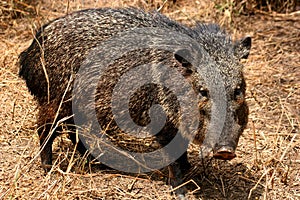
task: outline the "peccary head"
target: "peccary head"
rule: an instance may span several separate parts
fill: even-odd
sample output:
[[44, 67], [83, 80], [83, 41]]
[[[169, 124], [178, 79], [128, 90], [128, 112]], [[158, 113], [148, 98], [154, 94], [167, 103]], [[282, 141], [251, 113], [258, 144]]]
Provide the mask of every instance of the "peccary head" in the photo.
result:
[[212, 60], [206, 63], [211, 66], [205, 68], [209, 71], [205, 71], [204, 67], [200, 65], [194, 66], [185, 59], [190, 57], [189, 52], [184, 52], [184, 50], [179, 50], [175, 57], [176, 59], [189, 69], [189, 75], [192, 80], [193, 87], [199, 94], [199, 99], [200, 121], [198, 134], [194, 140], [202, 145], [200, 153], [200, 157], [205, 157], [212, 152], [214, 158], [226, 160], [232, 159], [236, 156], [235, 152], [239, 138], [246, 126], [248, 119], [248, 107], [245, 100], [245, 95], [246, 85], [242, 71], [243, 67], [240, 63], [240, 59], [246, 59], [249, 54], [251, 46], [251, 37], [246, 37], [234, 43], [226, 35], [217, 25], [211, 25], [205, 26], [199, 25], [194, 29], [198, 34], [198, 41], [207, 52]]

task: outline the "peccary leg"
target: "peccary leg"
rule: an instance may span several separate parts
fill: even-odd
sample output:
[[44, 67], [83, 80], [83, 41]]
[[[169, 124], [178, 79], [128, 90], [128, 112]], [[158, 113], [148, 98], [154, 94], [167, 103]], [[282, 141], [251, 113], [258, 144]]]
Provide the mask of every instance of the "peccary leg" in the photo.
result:
[[50, 170], [52, 166], [52, 144], [55, 138], [56, 134], [54, 132], [48, 139], [49, 132], [50, 134], [51, 124], [47, 124], [43, 126], [45, 127], [40, 127], [38, 131], [40, 143], [41, 151], [40, 155], [41, 159], [41, 163], [42, 167], [45, 171], [46, 172], [50, 171]]
[[[187, 158], [187, 152], [184, 153], [184, 154], [173, 163], [169, 166], [169, 183], [173, 188], [173, 189], [179, 186], [183, 183], [183, 176], [186, 171], [190, 169], [191, 166]], [[182, 186], [180, 187], [174, 191], [176, 195], [183, 195], [186, 193], [186, 189], [185, 186]]]
[[[69, 138], [76, 147], [76, 150], [80, 152], [79, 153], [82, 155], [85, 155], [87, 152], [87, 150], [84, 145], [80, 140], [79, 136], [77, 137], [76, 129], [75, 128], [71, 128], [71, 130], [74, 130], [69, 134]], [[87, 157], [89, 161], [91, 161], [91, 157], [90, 155]]]
[[54, 130], [51, 134], [51, 128], [53, 128], [54, 118], [55, 120], [55, 115], [54, 106], [52, 106], [47, 103], [41, 106], [40, 107], [38, 117], [38, 133], [40, 142], [41, 154], [40, 152], [41, 162], [42, 168], [47, 172], [51, 170], [52, 164], [52, 144], [57, 135], [56, 130]]
[[75, 119], [71, 118], [64, 123], [67, 124], [67, 128], [69, 132], [69, 138], [72, 142], [76, 148], [76, 149], [82, 156], [86, 156], [88, 162], [92, 161], [94, 159], [89, 153], [88, 155], [88, 151], [81, 140], [80, 139], [78, 133], [74, 124], [74, 120]]

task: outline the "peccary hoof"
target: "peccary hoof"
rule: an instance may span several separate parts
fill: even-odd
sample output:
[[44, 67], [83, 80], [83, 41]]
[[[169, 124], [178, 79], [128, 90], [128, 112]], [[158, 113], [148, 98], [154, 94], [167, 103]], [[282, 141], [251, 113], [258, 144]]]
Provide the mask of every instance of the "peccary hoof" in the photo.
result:
[[51, 168], [52, 170], [52, 165], [50, 164], [41, 164], [41, 166], [44, 170], [44, 171], [46, 175], [49, 171], [50, 173]]
[[177, 195], [176, 199], [179, 200], [186, 200], [186, 198], [184, 194], [180, 194], [178, 195]]

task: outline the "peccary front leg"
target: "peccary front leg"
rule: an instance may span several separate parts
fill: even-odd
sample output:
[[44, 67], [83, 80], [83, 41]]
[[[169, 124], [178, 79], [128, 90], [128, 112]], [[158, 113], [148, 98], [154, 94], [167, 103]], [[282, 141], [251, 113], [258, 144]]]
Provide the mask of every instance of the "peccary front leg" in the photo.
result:
[[[76, 147], [76, 149], [81, 155], [85, 155], [87, 152], [87, 151], [83, 143], [80, 141], [79, 136], [77, 138], [77, 133], [75, 132], [71, 132], [73, 133], [69, 133], [69, 138]], [[70, 129], [73, 130], [73, 129], [74, 128]]]
[[76, 147], [76, 149], [81, 155], [86, 157], [87, 161], [90, 162], [95, 159], [92, 155], [88, 153], [88, 151], [83, 143], [80, 139], [78, 135], [77, 136], [76, 128], [72, 127], [68, 127], [69, 130], [72, 130], [70, 134], [69, 132], [69, 138]]
[[179, 188], [174, 191], [176, 195], [180, 198], [184, 197], [184, 195], [187, 191], [186, 187], [184, 186], [180, 186], [181, 184], [183, 184], [183, 179], [184, 175], [191, 167], [190, 163], [188, 161], [187, 156], [187, 152], [186, 152], [168, 167], [169, 169], [169, 183], [172, 187], [173, 189], [179, 186]]

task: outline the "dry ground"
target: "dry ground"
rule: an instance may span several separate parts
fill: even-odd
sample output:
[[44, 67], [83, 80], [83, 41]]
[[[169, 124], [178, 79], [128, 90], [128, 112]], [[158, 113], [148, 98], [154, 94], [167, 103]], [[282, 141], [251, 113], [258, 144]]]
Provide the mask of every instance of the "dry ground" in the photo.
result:
[[[266, 13], [258, 11], [253, 15], [246, 16], [236, 14], [230, 4], [220, 4], [216, 7], [214, 1], [204, 1], [179, 0], [175, 3], [168, 1], [161, 11], [170, 17], [190, 25], [194, 24], [196, 20], [220, 23], [230, 31], [235, 39], [245, 35], [251, 35], [253, 39], [253, 47], [250, 57], [245, 63], [245, 73], [247, 80], [247, 98], [250, 108], [250, 118], [248, 126], [240, 141], [237, 153], [239, 157], [229, 162], [212, 161], [209, 165], [202, 166], [197, 157], [197, 147], [191, 147], [190, 159], [193, 164], [198, 166], [189, 183], [190, 192], [188, 196], [192, 199], [288, 199], [293, 200], [300, 199], [300, 138], [299, 134], [300, 110], [300, 16], [299, 11], [289, 14]], [[89, 7], [118, 6], [133, 5], [149, 9], [157, 8], [162, 5], [161, 1], [128, 1], [124, 0], [114, 1], [87, 1], [75, 0], [70, 2], [61, 0], [50, 1], [46, 0], [39, 2], [36, 8], [37, 16], [31, 17], [25, 13], [25, 17], [14, 19], [1, 16], [0, 27], [0, 156], [0, 199], [134, 199], [172, 199], [168, 186], [164, 184], [164, 177], [149, 174], [141, 177], [100, 170], [96, 166], [88, 167], [81, 163], [77, 153], [72, 157], [73, 149], [68, 140], [63, 137], [56, 141], [55, 153], [56, 163], [52, 172], [45, 176], [41, 167], [38, 152], [39, 148], [35, 122], [36, 116], [36, 104], [28, 92], [25, 84], [18, 76], [17, 58], [19, 53], [30, 45], [33, 36], [34, 30], [47, 21], [71, 11]]]

